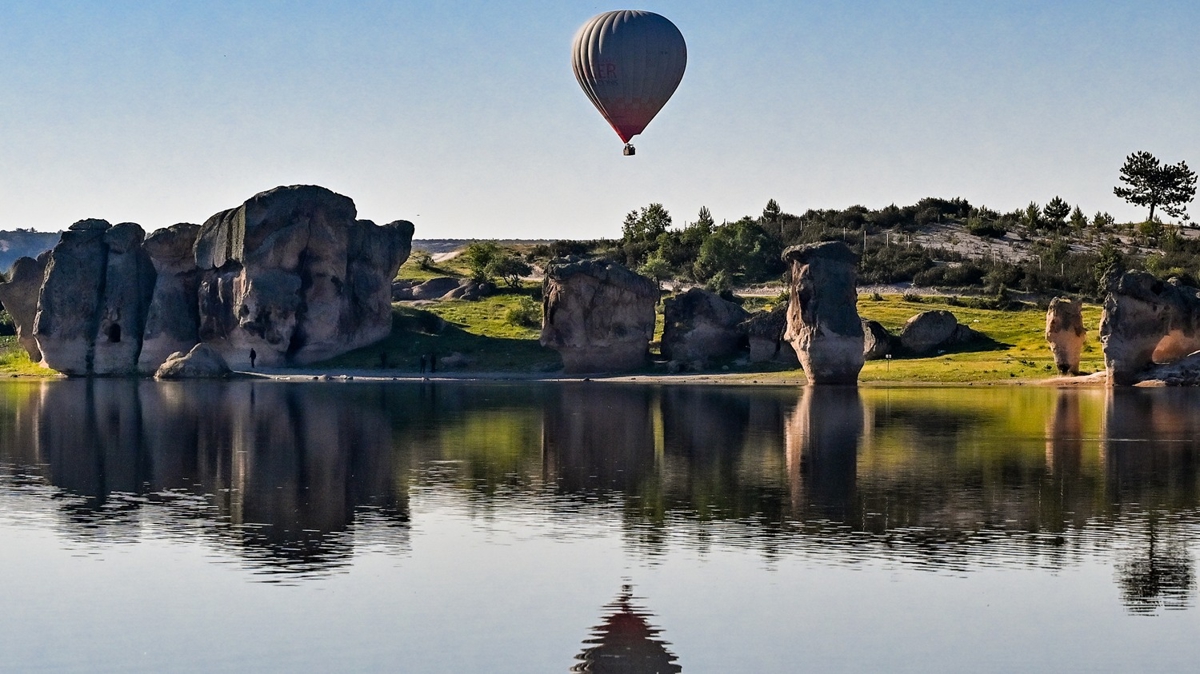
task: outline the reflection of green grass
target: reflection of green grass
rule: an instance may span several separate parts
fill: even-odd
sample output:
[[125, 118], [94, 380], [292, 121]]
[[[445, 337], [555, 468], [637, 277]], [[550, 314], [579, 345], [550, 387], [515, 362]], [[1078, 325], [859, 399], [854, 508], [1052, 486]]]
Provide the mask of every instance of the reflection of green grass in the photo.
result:
[[[424, 306], [394, 305], [392, 334], [381, 342], [327, 361], [320, 365], [335, 368], [379, 368], [381, 353], [386, 353], [391, 368], [410, 372], [418, 370], [420, 356], [435, 353], [440, 357], [458, 352], [470, 359], [469, 370], [488, 372], [519, 371], [544, 371], [558, 369], [562, 364], [556, 352], [542, 347], [538, 342], [539, 330], [510, 324], [506, 318], [508, 311], [519, 303], [521, 299], [537, 292], [529, 288], [518, 292], [504, 293], [477, 301], [454, 300], [434, 302]], [[437, 328], [439, 318], [447, 323], [439, 332]]]
[[51, 376], [55, 373], [31, 361], [23, 348], [19, 345], [15, 336], [2, 336], [0, 340], [0, 373], [22, 375]]

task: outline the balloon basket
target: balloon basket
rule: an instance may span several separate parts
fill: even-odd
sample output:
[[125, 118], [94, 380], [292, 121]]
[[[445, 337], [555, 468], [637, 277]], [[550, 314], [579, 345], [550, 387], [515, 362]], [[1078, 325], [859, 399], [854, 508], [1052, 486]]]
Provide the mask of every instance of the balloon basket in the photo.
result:
[[625, 144], [623, 151], [623, 156], [632, 156], [636, 155], [636, 151], [635, 147], [630, 144]]

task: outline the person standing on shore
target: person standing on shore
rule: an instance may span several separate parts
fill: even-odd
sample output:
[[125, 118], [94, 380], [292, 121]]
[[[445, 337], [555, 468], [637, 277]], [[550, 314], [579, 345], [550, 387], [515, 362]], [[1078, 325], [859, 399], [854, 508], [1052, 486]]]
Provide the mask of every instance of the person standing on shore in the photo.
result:
[[252, 370], [255, 366], [255, 363], [257, 355], [255, 349], [251, 348], [249, 353], [250, 365]]

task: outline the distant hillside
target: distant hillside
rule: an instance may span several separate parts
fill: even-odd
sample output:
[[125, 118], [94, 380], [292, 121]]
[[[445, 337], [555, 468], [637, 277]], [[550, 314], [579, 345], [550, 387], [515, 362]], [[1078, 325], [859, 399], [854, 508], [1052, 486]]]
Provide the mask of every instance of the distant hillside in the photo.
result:
[[553, 240], [543, 239], [413, 239], [412, 244], [413, 250], [421, 250], [434, 255], [448, 253], [461, 249], [473, 242], [480, 241], [489, 241], [504, 246], [518, 246], [550, 243]]
[[17, 230], [15, 231], [0, 231], [0, 271], [7, 273], [16, 259], [24, 256], [36, 257], [43, 252], [51, 249], [58, 243], [61, 232], [40, 232], [29, 230]]

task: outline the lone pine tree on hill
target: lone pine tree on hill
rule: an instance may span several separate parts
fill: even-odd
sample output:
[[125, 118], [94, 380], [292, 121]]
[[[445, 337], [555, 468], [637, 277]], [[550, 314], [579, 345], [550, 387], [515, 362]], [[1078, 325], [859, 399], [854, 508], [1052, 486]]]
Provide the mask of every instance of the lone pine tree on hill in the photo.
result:
[[1114, 187], [1114, 194], [1132, 204], [1150, 207], [1148, 221], [1153, 221], [1156, 207], [1174, 217], [1189, 220], [1185, 206], [1195, 198], [1197, 175], [1182, 161], [1173, 165], [1163, 165], [1151, 152], [1139, 151], [1129, 156], [1120, 171], [1120, 180], [1129, 187]]

